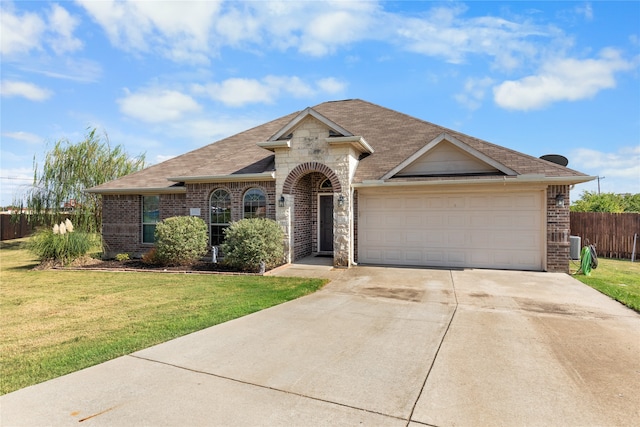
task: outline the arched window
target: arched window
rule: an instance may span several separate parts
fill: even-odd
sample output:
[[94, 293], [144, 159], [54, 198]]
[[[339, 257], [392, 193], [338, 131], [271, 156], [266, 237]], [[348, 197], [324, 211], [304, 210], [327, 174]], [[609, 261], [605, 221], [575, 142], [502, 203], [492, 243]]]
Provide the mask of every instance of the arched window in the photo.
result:
[[332, 191], [333, 189], [331, 181], [327, 178], [328, 179], [323, 180], [320, 185], [320, 190], [328, 191]]
[[262, 218], [266, 217], [266, 197], [264, 191], [258, 188], [252, 188], [245, 193], [243, 200], [243, 207], [244, 205], [243, 214], [243, 218]]
[[221, 244], [224, 239], [224, 229], [228, 227], [231, 217], [231, 200], [229, 192], [223, 189], [217, 189], [210, 195], [210, 237], [211, 245], [216, 246]]

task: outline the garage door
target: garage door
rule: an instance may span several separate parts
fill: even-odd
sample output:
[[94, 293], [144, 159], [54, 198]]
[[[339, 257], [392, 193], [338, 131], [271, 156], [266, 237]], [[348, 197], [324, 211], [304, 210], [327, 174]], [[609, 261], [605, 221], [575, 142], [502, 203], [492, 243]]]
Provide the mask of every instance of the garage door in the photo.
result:
[[445, 194], [435, 193], [379, 194], [360, 189], [358, 203], [358, 263], [452, 267], [470, 267], [527, 270], [543, 270], [543, 230], [543, 192], [538, 191], [511, 193], [475, 193]]

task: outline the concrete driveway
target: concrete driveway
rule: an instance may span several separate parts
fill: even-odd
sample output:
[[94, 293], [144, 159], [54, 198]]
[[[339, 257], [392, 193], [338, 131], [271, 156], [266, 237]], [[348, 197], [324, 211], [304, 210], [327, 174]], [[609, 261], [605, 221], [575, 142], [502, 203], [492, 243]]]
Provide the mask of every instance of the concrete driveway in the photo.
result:
[[493, 425], [538, 425], [587, 426], [636, 425], [640, 416], [640, 316], [564, 274], [474, 270], [459, 271], [371, 267], [359, 267], [335, 273], [333, 282], [315, 294], [250, 315], [78, 372], [0, 397], [0, 425], [82, 425], [86, 426], [131, 425], [332, 425], [446, 426]]

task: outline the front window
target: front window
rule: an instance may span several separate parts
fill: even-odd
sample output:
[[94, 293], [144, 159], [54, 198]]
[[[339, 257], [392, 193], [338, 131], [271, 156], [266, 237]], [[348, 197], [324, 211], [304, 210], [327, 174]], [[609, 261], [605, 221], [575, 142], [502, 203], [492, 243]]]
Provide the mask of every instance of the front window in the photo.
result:
[[155, 239], [155, 231], [157, 222], [159, 222], [159, 196], [155, 195], [156, 196], [143, 196], [142, 203], [142, 243], [154, 243]]
[[229, 192], [222, 189], [218, 189], [211, 194], [210, 201], [210, 233], [211, 245], [216, 246], [220, 245], [224, 239], [224, 229], [228, 228], [231, 216], [231, 200]]
[[243, 218], [266, 218], [266, 197], [264, 191], [258, 188], [252, 188], [245, 193], [243, 200], [244, 209], [243, 212]]

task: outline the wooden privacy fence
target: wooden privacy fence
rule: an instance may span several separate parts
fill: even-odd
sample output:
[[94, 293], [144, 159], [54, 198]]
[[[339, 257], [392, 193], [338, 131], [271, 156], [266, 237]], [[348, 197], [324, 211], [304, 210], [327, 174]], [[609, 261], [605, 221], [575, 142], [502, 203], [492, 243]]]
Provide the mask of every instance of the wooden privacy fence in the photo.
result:
[[2, 241], [20, 238], [30, 235], [36, 227], [32, 224], [29, 225], [27, 215], [23, 214], [13, 219], [11, 214], [2, 213], [0, 216], [0, 240]]
[[590, 212], [570, 212], [570, 221], [571, 235], [580, 236], [582, 247], [588, 243], [595, 244], [598, 256], [612, 258], [631, 259], [634, 242], [634, 235], [638, 234], [636, 245], [636, 261], [639, 257], [640, 245], [640, 213], [612, 213]]

